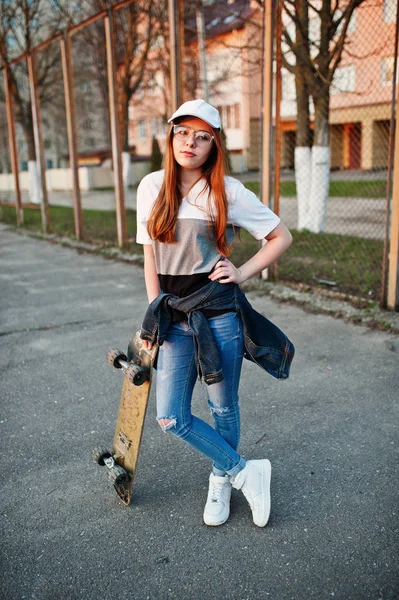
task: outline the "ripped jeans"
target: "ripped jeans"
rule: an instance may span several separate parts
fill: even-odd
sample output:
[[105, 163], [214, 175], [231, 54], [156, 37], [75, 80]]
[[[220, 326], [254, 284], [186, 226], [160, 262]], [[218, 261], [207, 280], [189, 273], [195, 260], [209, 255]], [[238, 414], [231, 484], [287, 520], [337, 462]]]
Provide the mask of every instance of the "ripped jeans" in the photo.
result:
[[191, 413], [191, 403], [193, 390], [197, 379], [197, 369], [194, 350], [194, 341], [191, 330], [187, 322], [174, 323], [170, 326], [165, 341], [159, 350], [156, 379], [157, 419], [163, 430], [171, 432], [208, 457], [213, 461], [213, 473], [220, 476], [227, 474], [234, 476], [245, 467], [245, 461], [237, 451], [240, 435], [240, 419], [238, 389], [244, 349], [242, 323], [239, 313], [230, 312], [208, 319], [208, 324], [214, 336], [221, 360], [224, 378], [221, 382], [206, 386], [208, 394], [208, 402], [213, 418], [214, 428]]

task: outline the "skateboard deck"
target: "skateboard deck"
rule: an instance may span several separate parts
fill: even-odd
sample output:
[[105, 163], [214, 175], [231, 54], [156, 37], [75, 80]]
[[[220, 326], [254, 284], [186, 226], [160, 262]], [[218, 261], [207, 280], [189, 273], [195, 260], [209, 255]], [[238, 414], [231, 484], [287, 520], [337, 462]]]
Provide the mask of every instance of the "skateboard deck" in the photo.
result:
[[149, 395], [151, 387], [152, 371], [157, 352], [156, 345], [150, 351], [144, 347], [137, 331], [130, 340], [126, 354], [117, 349], [110, 349], [107, 355], [107, 361], [114, 367], [122, 370], [124, 377], [117, 420], [112, 447], [112, 451], [97, 447], [93, 452], [93, 458], [99, 465], [108, 467], [108, 475], [124, 505], [130, 505], [133, 480], [136, 469]]

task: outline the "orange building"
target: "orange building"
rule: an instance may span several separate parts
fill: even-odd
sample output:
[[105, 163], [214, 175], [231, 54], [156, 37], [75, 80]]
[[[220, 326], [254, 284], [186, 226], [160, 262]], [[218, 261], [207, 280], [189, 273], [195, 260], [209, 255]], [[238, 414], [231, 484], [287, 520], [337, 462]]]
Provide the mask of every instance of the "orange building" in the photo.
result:
[[[345, 49], [331, 88], [330, 118], [331, 130], [331, 168], [336, 169], [361, 169], [366, 170], [387, 168], [393, 76], [396, 0], [367, 0], [355, 10], [348, 30]], [[260, 156], [262, 12], [256, 0], [228, 0], [224, 3], [203, 0], [205, 21], [207, 74], [210, 102], [220, 110], [233, 170], [239, 172], [260, 168]], [[139, 155], [150, 155], [153, 136], [157, 138], [162, 148], [167, 129], [166, 118], [170, 113], [167, 69], [163, 61], [165, 40], [160, 37], [152, 51], [152, 68], [131, 105], [130, 122], [130, 143], [135, 146]], [[283, 68], [282, 76], [283, 92], [281, 108], [282, 130], [282, 166], [292, 168], [294, 164], [296, 110], [294, 76]], [[184, 74], [185, 100], [204, 96], [199, 73], [199, 62], [195, 15], [186, 24], [185, 57]], [[317, 23], [311, 23], [310, 29], [317, 38]]]
[[[343, 55], [331, 88], [330, 132], [331, 136], [331, 167], [335, 169], [359, 169], [366, 170], [386, 168], [388, 160], [388, 146], [392, 96], [396, 7], [396, 0], [379, 0], [375, 2], [366, 1], [356, 9], [349, 26]], [[283, 98], [282, 107], [283, 133], [282, 144], [283, 152], [282, 161], [284, 166], [292, 168], [294, 161], [296, 107], [293, 75], [283, 70]]]
[[[209, 101], [220, 110], [227, 144], [233, 169], [237, 172], [244, 172], [249, 168], [252, 141], [251, 122], [252, 117], [258, 118], [260, 113], [261, 75], [262, 18], [258, 3], [251, 0], [228, 0], [224, 3], [216, 3], [209, 0], [203, 2], [205, 22], [207, 77], [209, 92]], [[138, 154], [150, 154], [153, 136], [157, 138], [162, 148], [167, 130], [166, 120], [170, 113], [167, 71], [162, 62], [165, 40], [158, 39], [158, 48], [153, 50], [152, 59], [154, 67], [131, 104], [130, 143], [136, 147]], [[196, 31], [196, 16], [194, 15], [186, 21], [186, 31], [184, 65], [184, 101], [198, 97], [204, 97], [203, 86], [200, 80], [198, 46]], [[259, 143], [254, 154], [259, 158]], [[259, 142], [259, 131], [256, 136]]]

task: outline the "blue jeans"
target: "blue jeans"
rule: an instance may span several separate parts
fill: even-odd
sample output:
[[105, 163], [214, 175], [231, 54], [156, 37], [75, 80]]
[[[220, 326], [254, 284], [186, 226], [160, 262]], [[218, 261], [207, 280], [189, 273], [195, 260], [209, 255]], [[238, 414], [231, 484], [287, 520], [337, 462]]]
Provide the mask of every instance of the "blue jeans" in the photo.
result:
[[193, 390], [197, 379], [197, 369], [194, 350], [194, 338], [187, 322], [174, 323], [169, 328], [165, 341], [159, 350], [156, 380], [157, 410], [157, 420], [164, 431], [169, 431], [184, 440], [192, 447], [209, 457], [213, 462], [213, 473], [222, 476], [226, 473], [234, 477], [245, 465], [245, 461], [237, 451], [240, 435], [240, 420], [238, 390], [244, 347], [242, 322], [239, 313], [230, 312], [208, 319], [208, 323], [214, 337], [220, 355], [224, 378], [221, 382], [206, 386], [208, 394], [208, 402], [214, 422], [214, 428], [191, 413], [191, 403]]

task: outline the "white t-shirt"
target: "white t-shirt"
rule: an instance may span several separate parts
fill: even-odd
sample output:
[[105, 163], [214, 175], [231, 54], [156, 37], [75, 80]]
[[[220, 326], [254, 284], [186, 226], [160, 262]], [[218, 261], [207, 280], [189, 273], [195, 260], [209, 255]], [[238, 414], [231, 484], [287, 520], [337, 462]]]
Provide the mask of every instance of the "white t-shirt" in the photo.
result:
[[[167, 244], [154, 241], [149, 237], [146, 225], [153, 205], [159, 193], [164, 177], [164, 171], [162, 170], [150, 174], [143, 178], [137, 190], [137, 244], [153, 244], [157, 271], [163, 291], [185, 296], [209, 282], [207, 277], [221, 257], [217, 249], [210, 225], [210, 219], [207, 209], [208, 195], [205, 191], [205, 180], [200, 180], [183, 199], [179, 210], [176, 228], [176, 243]], [[259, 240], [265, 238], [280, 222], [279, 218], [239, 181], [231, 177], [225, 176], [225, 187], [228, 204], [228, 223], [226, 231], [229, 244], [242, 227]]]

